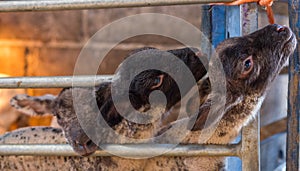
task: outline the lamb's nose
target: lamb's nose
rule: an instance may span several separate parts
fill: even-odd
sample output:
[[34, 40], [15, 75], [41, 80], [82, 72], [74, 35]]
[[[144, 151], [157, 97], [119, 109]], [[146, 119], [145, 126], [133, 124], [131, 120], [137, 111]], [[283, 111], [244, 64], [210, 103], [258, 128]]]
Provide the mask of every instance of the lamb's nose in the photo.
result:
[[281, 32], [285, 31], [286, 30], [286, 26], [277, 25], [276, 31], [280, 33]]
[[90, 147], [95, 145], [92, 140], [87, 140], [89, 141], [85, 142], [85, 147], [89, 148]]
[[88, 156], [93, 153], [98, 149], [98, 146], [94, 144], [92, 140], [87, 140], [86, 142], [82, 142], [74, 141], [75, 147], [75, 151], [81, 155], [84, 156]]

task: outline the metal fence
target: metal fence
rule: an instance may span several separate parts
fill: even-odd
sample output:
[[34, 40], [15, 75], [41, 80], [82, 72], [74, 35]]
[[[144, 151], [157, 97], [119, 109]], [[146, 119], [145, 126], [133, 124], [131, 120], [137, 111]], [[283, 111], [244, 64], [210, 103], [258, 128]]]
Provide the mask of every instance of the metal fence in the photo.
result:
[[[35, 11], [58, 10], [84, 9], [107, 8], [131, 7], [148, 6], [173, 5], [194, 4], [217, 2], [225, 2], [228, 0], [149, 0], [145, 1], [141, 0], [73, 0], [61, 1], [57, 0], [45, 1], [36, 1], [20, 0], [18, 1], [0, 1], [0, 12], [21, 11]], [[246, 171], [260, 170], [259, 145], [259, 117], [250, 124], [242, 129], [242, 140], [238, 144], [224, 145], [179, 145], [172, 150], [164, 154], [166, 156], [239, 156], [242, 160], [242, 168]], [[298, 49], [290, 62], [290, 82], [289, 93], [289, 117], [288, 122], [289, 126], [288, 141], [287, 168], [290, 170], [299, 170], [299, 119], [300, 115], [299, 110], [300, 103], [299, 80], [299, 68], [300, 64], [299, 55]], [[80, 86], [93, 86], [105, 81], [111, 81], [111, 76], [91, 76], [61, 77], [26, 77], [4, 78], [0, 78], [0, 88], [42, 88]], [[22, 144], [16, 145], [0, 144], [0, 155], [44, 155], [67, 156], [76, 156], [76, 154], [69, 145], [57, 144], [42, 144], [36, 145]], [[243, 5], [243, 8], [235, 8], [235, 12], [229, 9], [229, 17], [235, 17], [237, 11], [239, 14], [240, 24], [238, 28], [236, 23], [227, 23], [227, 29], [236, 33], [237, 30], [241, 32], [237, 34], [246, 34], [257, 29], [257, 8], [255, 4]], [[148, 154], [166, 148], [166, 144], [151, 146], [147, 146], [145, 151], [145, 145], [134, 144], [136, 145], [119, 145], [112, 144], [105, 146], [117, 154], [133, 156], [133, 155]], [[293, 1], [289, 0], [289, 6], [291, 21], [291, 26], [294, 31], [298, 30], [296, 26], [299, 22], [298, 15], [299, 17], [299, 0]], [[109, 156], [110, 154], [104, 151], [97, 151], [93, 156]], [[294, 131], [294, 135], [289, 133]], [[297, 36], [300, 32], [296, 32]]]

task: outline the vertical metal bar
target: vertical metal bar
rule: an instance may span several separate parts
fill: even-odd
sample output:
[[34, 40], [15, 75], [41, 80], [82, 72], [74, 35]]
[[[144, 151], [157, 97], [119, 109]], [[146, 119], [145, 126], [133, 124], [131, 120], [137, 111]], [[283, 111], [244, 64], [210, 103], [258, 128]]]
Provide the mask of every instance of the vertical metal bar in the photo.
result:
[[203, 5], [201, 10], [201, 18], [200, 29], [205, 37], [203, 37], [200, 43], [201, 49], [201, 51], [209, 57], [211, 56], [211, 49], [212, 51], [211, 43], [210, 43], [212, 39], [212, 13], [211, 6], [209, 5]]
[[257, 4], [255, 3], [251, 3], [249, 4], [241, 5], [241, 9], [242, 15], [241, 13], [242, 23], [242, 35], [245, 35], [257, 30], [258, 26], [258, 13]]
[[[225, 34], [226, 38], [236, 37], [241, 36], [241, 10], [240, 6], [226, 6], [226, 21]], [[233, 170], [235, 171], [240, 170], [242, 169], [241, 160], [235, 157], [229, 157], [226, 162], [227, 162], [226, 170]], [[232, 143], [235, 143], [240, 142], [241, 138], [240, 136]]]
[[244, 127], [242, 131], [242, 145], [241, 152], [242, 166], [242, 170], [245, 171], [259, 171], [260, 169], [260, 146], [259, 131], [260, 127], [259, 123], [259, 116], [257, 116], [255, 120], [250, 123], [249, 125]]
[[300, 84], [299, 80], [300, 72], [300, 55], [299, 46], [300, 30], [299, 32], [300, 24], [300, 18], [299, 20], [300, 13], [299, 9], [300, 5], [300, 0], [289, 0], [288, 2], [289, 16], [289, 20], [290, 26], [297, 38], [298, 44], [294, 54], [289, 61], [289, 80], [288, 103], [287, 127], [287, 165], [286, 167], [288, 171], [300, 170], [299, 144], [300, 122], [299, 124], [300, 118]]
[[[242, 167], [243, 171], [259, 171], [260, 169], [260, 134], [259, 115], [257, 115], [256, 119], [251, 123], [247, 126], [244, 127], [242, 131], [242, 150], [241, 154], [242, 162]], [[248, 34], [258, 29], [258, 22], [257, 5], [252, 3], [253, 4], [246, 4], [241, 6], [242, 29], [242, 33], [243, 35]]]

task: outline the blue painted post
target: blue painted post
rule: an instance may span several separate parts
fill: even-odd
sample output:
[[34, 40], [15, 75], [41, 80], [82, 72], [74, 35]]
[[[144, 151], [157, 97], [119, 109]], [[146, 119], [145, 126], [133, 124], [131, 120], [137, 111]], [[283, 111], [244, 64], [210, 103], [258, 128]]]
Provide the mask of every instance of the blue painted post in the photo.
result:
[[222, 41], [226, 38], [226, 7], [224, 6], [213, 6], [212, 9], [212, 20], [211, 18], [212, 24], [212, 28], [211, 32], [212, 36], [212, 45], [215, 47]]
[[293, 31], [297, 37], [298, 43], [296, 50], [294, 54], [289, 61], [289, 82], [288, 101], [288, 105], [287, 128], [287, 167], [286, 165], [288, 171], [295, 171], [300, 170], [299, 160], [300, 160], [299, 154], [300, 122], [299, 124], [300, 118], [300, 81], [299, 83], [300, 77], [300, 53], [299, 49], [300, 27], [300, 18], [299, 20], [300, 12], [299, 10], [300, 6], [300, 0], [288, 0], [289, 14], [289, 18], [290, 26]]
[[241, 6], [227, 6], [226, 9], [226, 38], [235, 37], [241, 36], [242, 29], [241, 28], [241, 21], [242, 23], [241, 16]]

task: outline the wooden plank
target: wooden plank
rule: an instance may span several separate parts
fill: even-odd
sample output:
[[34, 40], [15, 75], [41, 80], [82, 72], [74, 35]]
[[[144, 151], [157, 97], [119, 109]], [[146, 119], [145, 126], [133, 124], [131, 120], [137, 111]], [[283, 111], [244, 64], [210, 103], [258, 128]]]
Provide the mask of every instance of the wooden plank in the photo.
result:
[[262, 127], [260, 131], [260, 140], [262, 141], [276, 134], [278, 134], [286, 131], [287, 118], [283, 118], [283, 119], [277, 121]]

